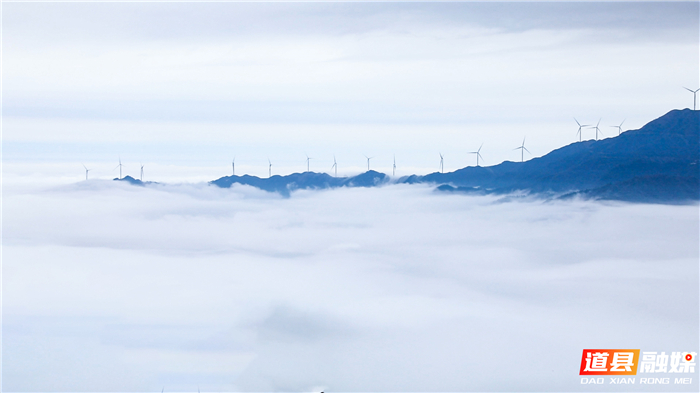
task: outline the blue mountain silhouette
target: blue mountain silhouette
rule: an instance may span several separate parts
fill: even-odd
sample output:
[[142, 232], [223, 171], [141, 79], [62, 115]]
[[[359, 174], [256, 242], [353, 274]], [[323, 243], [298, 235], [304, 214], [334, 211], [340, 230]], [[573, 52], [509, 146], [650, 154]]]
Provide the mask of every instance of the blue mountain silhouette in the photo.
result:
[[[451, 192], [504, 194], [520, 191], [532, 194], [565, 198], [580, 196], [585, 198], [667, 203], [681, 203], [700, 200], [700, 111], [684, 109], [671, 111], [637, 130], [626, 131], [618, 136], [596, 141], [592, 140], [574, 143], [551, 152], [547, 155], [524, 162], [507, 161], [490, 167], [467, 167], [448, 173], [434, 173], [423, 176], [411, 175], [394, 181], [398, 183], [427, 183], [436, 185], [438, 191]], [[334, 177], [324, 173], [306, 172], [267, 178], [252, 176], [225, 176], [209, 183], [226, 189], [234, 184], [244, 184], [286, 196], [297, 189], [323, 189], [339, 187], [371, 187], [389, 183], [389, 176], [371, 170], [353, 177]], [[148, 184], [127, 176], [119, 180], [142, 186]]]
[[124, 176], [126, 177], [120, 178], [115, 178], [112, 180], [117, 181], [124, 181], [137, 186], [144, 186], [150, 184], [159, 184], [156, 182], [147, 181], [145, 182], [134, 178], [128, 175]]
[[700, 111], [686, 109], [672, 111], [637, 130], [627, 131], [616, 137], [595, 141], [578, 142], [553, 151], [545, 156], [521, 163], [507, 161], [491, 167], [469, 167], [445, 174], [436, 173], [424, 176], [411, 176], [401, 180], [406, 183], [427, 182], [441, 184], [438, 190], [447, 191], [506, 193], [518, 190], [526, 190], [532, 193], [567, 193], [566, 198], [576, 195], [599, 199], [610, 199], [645, 202], [677, 202], [700, 199], [700, 170], [697, 165], [700, 158]]
[[277, 192], [285, 196], [289, 196], [291, 191], [299, 189], [322, 189], [340, 187], [371, 187], [379, 185], [387, 181], [388, 177], [384, 174], [371, 170], [353, 177], [333, 177], [327, 174], [311, 172], [295, 173], [285, 176], [276, 175], [268, 178], [262, 178], [247, 175], [241, 176], [225, 176], [209, 183], [228, 189], [234, 183], [250, 185], [268, 191]]

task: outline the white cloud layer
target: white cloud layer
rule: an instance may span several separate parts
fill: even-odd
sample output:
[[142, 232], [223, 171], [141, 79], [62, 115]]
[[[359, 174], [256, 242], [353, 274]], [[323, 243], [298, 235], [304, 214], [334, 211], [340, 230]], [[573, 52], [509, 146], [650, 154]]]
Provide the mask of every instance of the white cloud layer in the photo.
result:
[[201, 184], [165, 185], [143, 188], [99, 180], [47, 188], [9, 187], [3, 197], [3, 390], [11, 391], [158, 391], [231, 390], [258, 391], [326, 389], [332, 391], [586, 391], [577, 377], [582, 348], [638, 348], [662, 351], [689, 351], [698, 349], [698, 207], [584, 202], [553, 202], [437, 194], [423, 185], [294, 193], [289, 200], [248, 187], [221, 189]]

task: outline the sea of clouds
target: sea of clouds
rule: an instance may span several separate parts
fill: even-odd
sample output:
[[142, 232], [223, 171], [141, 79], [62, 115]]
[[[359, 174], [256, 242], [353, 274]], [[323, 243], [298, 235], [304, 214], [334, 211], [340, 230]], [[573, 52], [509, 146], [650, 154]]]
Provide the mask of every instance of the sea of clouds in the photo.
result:
[[[289, 199], [242, 185], [226, 190], [204, 184], [165, 184], [138, 187], [103, 179], [48, 186], [6, 185], [3, 191], [3, 390], [8, 391], [227, 391], [587, 391], [577, 374], [584, 348], [637, 348], [646, 351], [698, 351], [698, 287], [699, 205], [674, 206], [578, 201], [545, 201], [532, 198], [443, 194], [426, 185], [392, 185], [383, 187], [294, 192]], [[663, 390], [698, 390], [696, 377], [691, 386], [663, 386]]]

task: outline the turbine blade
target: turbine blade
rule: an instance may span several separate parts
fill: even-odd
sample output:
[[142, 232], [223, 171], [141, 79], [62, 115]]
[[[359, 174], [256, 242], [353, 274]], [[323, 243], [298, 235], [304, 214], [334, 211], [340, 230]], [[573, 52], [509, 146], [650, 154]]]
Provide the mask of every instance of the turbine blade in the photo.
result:
[[686, 87], [683, 88], [691, 92], [696, 92]]
[[531, 154], [527, 148], [523, 147], [524, 150]]

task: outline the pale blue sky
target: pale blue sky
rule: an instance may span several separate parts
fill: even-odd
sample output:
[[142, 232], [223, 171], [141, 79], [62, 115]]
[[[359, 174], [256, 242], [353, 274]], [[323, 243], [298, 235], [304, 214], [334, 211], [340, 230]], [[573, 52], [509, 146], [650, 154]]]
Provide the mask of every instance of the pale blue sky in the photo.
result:
[[[526, 136], [528, 148], [536, 157], [575, 140], [576, 127], [573, 116], [588, 124], [602, 120], [605, 136], [615, 135], [612, 126], [625, 120], [624, 128], [637, 128], [671, 109], [692, 106], [692, 96], [681, 87], [698, 88], [698, 3], [678, 3], [261, 3], [6, 3], [3, 7], [3, 134], [5, 160], [113, 163], [119, 155], [127, 162], [147, 162], [152, 165], [221, 166], [222, 175], [235, 155], [242, 171], [264, 175], [268, 156], [282, 174], [305, 169], [305, 153], [315, 158], [312, 170], [329, 172], [333, 154], [341, 159], [341, 173], [362, 171], [364, 154], [376, 156], [377, 169], [388, 171], [395, 153], [402, 174], [436, 171], [440, 152], [445, 154], [447, 171], [474, 164], [468, 153], [483, 143], [486, 165], [519, 158], [515, 149]], [[100, 173], [111, 177], [107, 164]]]

